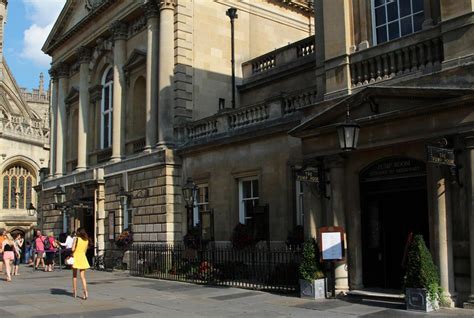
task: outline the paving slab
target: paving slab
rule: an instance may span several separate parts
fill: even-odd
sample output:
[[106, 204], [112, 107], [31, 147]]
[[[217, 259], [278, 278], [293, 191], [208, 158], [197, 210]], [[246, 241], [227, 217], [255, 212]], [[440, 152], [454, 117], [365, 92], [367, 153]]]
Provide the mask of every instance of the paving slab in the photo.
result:
[[[286, 317], [298, 318], [313, 317], [335, 318], [412, 317], [474, 317], [474, 311], [458, 309], [441, 311], [429, 314], [408, 312], [404, 310], [395, 310], [383, 307], [349, 302], [344, 300], [327, 300], [311, 301], [291, 295], [281, 295], [265, 292], [227, 287], [220, 287], [132, 277], [125, 272], [100, 272], [89, 270], [86, 275], [89, 283], [89, 300], [84, 300], [71, 297], [71, 271], [66, 270], [47, 273], [21, 267], [21, 276], [14, 277], [12, 283], [4, 283], [0, 278], [0, 318], [25, 317], [46, 318], [96, 318], [116, 317], [123, 318], [168, 317], [238, 318], [269, 317], [275, 318]], [[82, 295], [82, 288], [78, 287], [78, 295]]]

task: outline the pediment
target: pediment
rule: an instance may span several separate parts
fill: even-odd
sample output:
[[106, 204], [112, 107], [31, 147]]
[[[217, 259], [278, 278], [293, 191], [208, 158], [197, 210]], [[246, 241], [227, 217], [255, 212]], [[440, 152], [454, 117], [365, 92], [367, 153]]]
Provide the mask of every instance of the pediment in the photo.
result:
[[130, 55], [123, 68], [127, 72], [134, 69], [138, 67], [146, 64], [146, 52], [138, 49], [134, 49]]
[[366, 125], [381, 119], [385, 120], [418, 110], [425, 110], [452, 98], [461, 97], [467, 94], [474, 94], [474, 90], [462, 89], [436, 88], [402, 87], [376, 86], [371, 86], [345, 98], [341, 99], [330, 106], [319, 112], [315, 113], [289, 132], [292, 136], [296, 136], [300, 137], [336, 127], [346, 120], [348, 110], [351, 119], [358, 122], [362, 122]]
[[78, 88], [73, 86], [69, 91], [65, 99], [67, 105], [69, 105], [77, 101], [78, 101], [79, 97], [79, 92]]

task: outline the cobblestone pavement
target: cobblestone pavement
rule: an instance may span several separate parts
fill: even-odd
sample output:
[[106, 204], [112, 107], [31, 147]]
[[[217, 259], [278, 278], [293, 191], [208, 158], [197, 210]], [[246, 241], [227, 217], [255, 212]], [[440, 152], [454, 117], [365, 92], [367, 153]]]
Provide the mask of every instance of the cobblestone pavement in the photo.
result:
[[89, 284], [89, 300], [74, 299], [71, 295], [71, 272], [66, 270], [47, 273], [39, 271], [33, 272], [31, 268], [22, 267], [21, 276], [15, 277], [11, 283], [0, 281], [0, 318], [18, 317], [53, 318], [64, 317], [69, 318], [82, 317], [87, 318], [124, 317], [210, 317], [273, 317], [335, 317], [369, 318], [378, 317], [474, 317], [474, 311], [460, 309], [444, 310], [429, 315], [348, 302], [341, 300], [307, 301], [293, 296], [285, 296], [233, 288], [214, 287], [131, 277], [124, 272], [111, 273], [88, 271], [87, 276]]

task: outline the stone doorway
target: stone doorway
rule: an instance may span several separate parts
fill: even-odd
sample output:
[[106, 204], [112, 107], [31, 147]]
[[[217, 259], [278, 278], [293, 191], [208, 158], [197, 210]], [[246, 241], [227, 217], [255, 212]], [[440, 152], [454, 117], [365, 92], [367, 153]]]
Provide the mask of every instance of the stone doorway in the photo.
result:
[[363, 282], [365, 287], [373, 288], [400, 289], [402, 285], [402, 281], [404, 274], [404, 259], [407, 242], [410, 233], [423, 235], [428, 244], [429, 234], [428, 207], [426, 173], [426, 167], [423, 162], [405, 157], [395, 157], [381, 160], [374, 163], [362, 171], [360, 176], [362, 219], [363, 267]]

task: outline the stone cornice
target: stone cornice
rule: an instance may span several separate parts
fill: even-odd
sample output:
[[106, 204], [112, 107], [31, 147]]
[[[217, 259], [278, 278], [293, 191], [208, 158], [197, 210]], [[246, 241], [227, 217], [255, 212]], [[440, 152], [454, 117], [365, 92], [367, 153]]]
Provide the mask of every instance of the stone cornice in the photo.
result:
[[112, 22], [109, 28], [112, 35], [113, 40], [120, 40], [127, 39], [128, 37], [128, 25], [124, 22], [117, 20], [113, 22]]
[[51, 55], [51, 52], [60, 46], [64, 43], [74, 35], [82, 30], [82, 28], [90, 23], [93, 23], [95, 19], [100, 15], [105, 12], [107, 8], [118, 2], [115, 0], [104, 0], [99, 6], [90, 11], [90, 13], [73, 27], [64, 34], [62, 35], [58, 35], [58, 37], [55, 41], [53, 37], [53, 39], [43, 47], [44, 53]]
[[307, 0], [266, 0], [270, 3], [290, 9], [298, 12], [307, 15], [311, 14], [313, 12], [313, 8], [312, 3], [315, 1]]
[[89, 63], [91, 61], [92, 53], [92, 49], [88, 47], [84, 46], [80, 46], [80, 47], [76, 49], [76, 54], [79, 64]]

